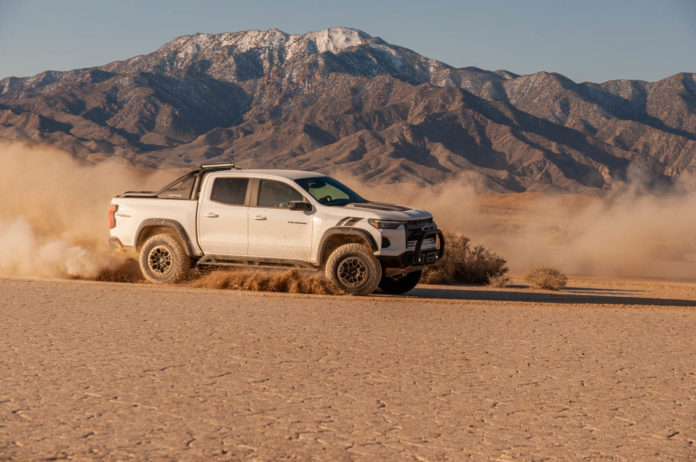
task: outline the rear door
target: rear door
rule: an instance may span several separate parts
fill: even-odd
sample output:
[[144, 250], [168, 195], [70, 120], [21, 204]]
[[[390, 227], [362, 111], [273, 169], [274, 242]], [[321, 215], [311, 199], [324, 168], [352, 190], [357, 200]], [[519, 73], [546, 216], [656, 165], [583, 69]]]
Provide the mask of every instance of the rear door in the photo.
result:
[[216, 177], [206, 183], [201, 193], [198, 217], [198, 238], [199, 244], [205, 255], [244, 256], [248, 255], [248, 208], [249, 178], [239, 177]]
[[256, 196], [248, 210], [249, 218], [249, 256], [255, 257], [309, 261], [311, 252], [312, 236], [312, 220], [314, 211], [299, 211], [289, 210], [288, 205], [289, 201], [307, 201], [297, 188], [280, 181], [260, 179]]

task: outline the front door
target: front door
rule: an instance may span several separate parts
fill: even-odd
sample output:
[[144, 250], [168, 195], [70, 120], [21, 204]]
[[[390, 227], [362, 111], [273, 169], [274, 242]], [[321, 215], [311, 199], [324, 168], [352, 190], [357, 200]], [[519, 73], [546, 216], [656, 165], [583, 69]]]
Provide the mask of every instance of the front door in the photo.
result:
[[249, 178], [227, 177], [220, 177], [215, 179], [212, 185], [206, 187], [202, 193], [198, 214], [199, 244], [205, 255], [244, 256], [248, 255], [248, 212], [249, 207], [245, 205], [245, 200], [249, 183]]
[[255, 257], [309, 261], [311, 252], [312, 236], [312, 218], [313, 212], [289, 210], [288, 205], [289, 201], [301, 201], [305, 200], [300, 192], [288, 184], [277, 181], [261, 179], [259, 183], [257, 206], [248, 208], [249, 224], [249, 255]]

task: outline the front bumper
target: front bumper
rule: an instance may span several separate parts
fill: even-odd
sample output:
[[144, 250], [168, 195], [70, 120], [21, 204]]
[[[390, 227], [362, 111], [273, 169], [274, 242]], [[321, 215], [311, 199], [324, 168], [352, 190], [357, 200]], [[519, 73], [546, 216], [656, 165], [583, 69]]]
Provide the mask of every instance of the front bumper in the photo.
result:
[[[412, 266], [422, 266], [435, 263], [443, 257], [445, 249], [445, 240], [442, 232], [438, 229], [421, 233], [417, 237], [416, 245], [414, 251], [407, 251], [399, 255], [391, 256], [380, 256], [379, 259], [383, 267], [388, 268], [404, 268]], [[439, 242], [439, 246], [431, 249], [422, 249], [423, 241], [430, 238], [436, 238]]]

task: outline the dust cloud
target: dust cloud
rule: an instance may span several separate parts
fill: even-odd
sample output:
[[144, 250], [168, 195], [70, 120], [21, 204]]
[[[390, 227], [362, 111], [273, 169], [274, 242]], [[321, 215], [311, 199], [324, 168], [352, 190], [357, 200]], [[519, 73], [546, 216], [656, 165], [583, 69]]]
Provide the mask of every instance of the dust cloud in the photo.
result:
[[696, 191], [692, 179], [684, 178], [668, 192], [650, 193], [642, 186], [640, 178], [603, 197], [571, 194], [550, 194], [535, 192], [515, 194], [480, 194], [475, 179], [465, 177], [433, 186], [398, 184], [362, 187], [357, 180], [342, 176], [341, 180], [363, 193], [367, 199], [413, 205], [431, 211], [440, 228], [465, 235], [506, 259], [512, 272], [519, 274], [539, 265], [552, 265], [572, 275], [626, 277], [670, 278], [696, 280]]
[[0, 257], [0, 274], [13, 276], [46, 277], [50, 278], [69, 277], [96, 278], [103, 269], [115, 269], [120, 263], [119, 259], [109, 255], [92, 252], [81, 246], [70, 244], [67, 240], [49, 238], [45, 239], [38, 238], [29, 222], [23, 217], [19, 217], [9, 222], [0, 221], [0, 240], [4, 242]]
[[297, 270], [227, 270], [223, 271], [216, 271], [205, 275], [193, 281], [190, 285], [194, 287], [217, 289], [228, 289], [254, 291], [263, 291], [308, 294], [340, 295], [345, 293], [329, 281], [315, 274], [313, 275], [305, 274]]
[[113, 196], [128, 189], [161, 186], [176, 175], [172, 171], [159, 172], [140, 170], [122, 160], [110, 160], [93, 163], [77, 159], [65, 152], [54, 148], [15, 142], [0, 143], [0, 243], [0, 276], [97, 279], [103, 272], [115, 275], [126, 262], [124, 258], [111, 252], [106, 245], [108, 237], [107, 215], [110, 201]]

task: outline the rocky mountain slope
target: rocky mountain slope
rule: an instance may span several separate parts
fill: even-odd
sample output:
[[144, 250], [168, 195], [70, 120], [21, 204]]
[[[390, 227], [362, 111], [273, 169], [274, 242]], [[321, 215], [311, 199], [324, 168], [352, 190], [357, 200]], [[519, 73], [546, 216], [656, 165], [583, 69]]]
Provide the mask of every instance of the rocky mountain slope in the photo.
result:
[[168, 43], [155, 52], [99, 67], [62, 72], [48, 71], [29, 78], [6, 78], [0, 81], [0, 139], [21, 140], [53, 144], [89, 160], [113, 155], [150, 165], [186, 165], [233, 160], [244, 167], [276, 167], [349, 172], [367, 181], [414, 181], [432, 183], [460, 176], [481, 188], [500, 191], [553, 190], [596, 192], [613, 188], [629, 179], [634, 171], [655, 183], [667, 182], [684, 173], [696, 172], [696, 74], [678, 74], [658, 82], [620, 80], [601, 83], [576, 83], [561, 75], [543, 72], [520, 76], [504, 71], [491, 72], [475, 68], [455, 68], [353, 29], [334, 28], [302, 35], [289, 35], [278, 30], [183, 36]]

